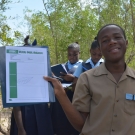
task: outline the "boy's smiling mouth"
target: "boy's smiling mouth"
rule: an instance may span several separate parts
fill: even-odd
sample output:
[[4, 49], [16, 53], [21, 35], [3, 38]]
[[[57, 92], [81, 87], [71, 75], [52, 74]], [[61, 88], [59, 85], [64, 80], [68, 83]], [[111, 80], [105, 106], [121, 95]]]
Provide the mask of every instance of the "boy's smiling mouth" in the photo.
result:
[[110, 49], [109, 48], [109, 52], [114, 53], [116, 53], [120, 51], [120, 47], [114, 47]]

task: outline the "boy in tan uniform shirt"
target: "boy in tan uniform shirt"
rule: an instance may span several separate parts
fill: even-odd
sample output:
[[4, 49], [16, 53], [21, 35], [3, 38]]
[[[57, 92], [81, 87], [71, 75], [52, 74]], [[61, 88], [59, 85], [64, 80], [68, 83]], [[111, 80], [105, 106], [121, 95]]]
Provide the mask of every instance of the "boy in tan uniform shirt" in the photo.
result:
[[105, 62], [98, 67], [90, 70], [82, 74], [78, 80], [74, 94], [73, 105], [70, 102], [66, 96], [65, 92], [62, 87], [60, 83], [55, 79], [49, 77], [45, 77], [45, 79], [52, 82], [54, 86], [56, 96], [60, 103], [67, 117], [71, 123], [80, 133], [80, 135], [134, 135], [135, 133], [135, 92], [134, 88], [135, 84], [135, 71], [128, 67], [125, 63], [125, 54], [128, 42], [124, 31], [121, 27], [115, 24], [108, 24], [101, 28], [98, 33], [97, 37], [102, 53], [105, 58]]

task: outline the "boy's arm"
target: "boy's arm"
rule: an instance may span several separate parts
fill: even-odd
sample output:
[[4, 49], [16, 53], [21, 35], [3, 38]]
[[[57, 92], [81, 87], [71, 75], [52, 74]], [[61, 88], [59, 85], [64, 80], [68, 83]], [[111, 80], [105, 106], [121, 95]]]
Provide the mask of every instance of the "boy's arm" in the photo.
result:
[[18, 135], [26, 135], [25, 129], [24, 128], [22, 119], [22, 115], [20, 107], [13, 107], [13, 112], [15, 120], [18, 130]]
[[69, 121], [75, 129], [79, 131], [80, 133], [84, 125], [86, 119], [88, 115], [88, 113], [79, 112], [77, 109], [76, 111], [76, 109], [71, 103], [66, 95], [65, 96], [61, 96], [60, 94], [60, 97], [56, 95], [56, 96], [60, 103]]
[[67, 96], [65, 91], [62, 86], [60, 82], [56, 79], [48, 77], [44, 77], [45, 80], [52, 82], [52, 84], [53, 84], [56, 97], [61, 105], [68, 119], [75, 129], [79, 131], [80, 133], [82, 129], [88, 114], [89, 113], [82, 113], [77, 110], [71, 103]]

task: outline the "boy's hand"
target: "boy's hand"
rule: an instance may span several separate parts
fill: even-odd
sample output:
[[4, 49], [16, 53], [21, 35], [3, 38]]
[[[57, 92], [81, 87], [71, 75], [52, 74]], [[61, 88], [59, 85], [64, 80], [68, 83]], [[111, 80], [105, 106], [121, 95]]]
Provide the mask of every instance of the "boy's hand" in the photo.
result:
[[57, 79], [50, 77], [44, 77], [46, 76], [42, 77], [47, 81], [51, 82], [53, 84], [56, 97], [58, 95], [65, 94], [65, 91], [62, 86], [60, 81]]
[[59, 76], [62, 78], [67, 81], [73, 81], [74, 77], [72, 74], [67, 74], [60, 72], [62, 75], [63, 76]]

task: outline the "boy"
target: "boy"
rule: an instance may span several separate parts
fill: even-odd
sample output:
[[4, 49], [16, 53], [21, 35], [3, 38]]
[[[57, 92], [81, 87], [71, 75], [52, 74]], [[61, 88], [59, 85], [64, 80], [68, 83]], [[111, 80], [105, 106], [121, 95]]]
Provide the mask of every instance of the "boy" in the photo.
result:
[[68, 119], [77, 130], [82, 133], [79, 135], [107, 135], [111, 134], [116, 135], [133, 135], [135, 131], [134, 126], [135, 128], [135, 103], [134, 98], [135, 92], [134, 88], [135, 80], [135, 71], [127, 66], [125, 63], [125, 54], [128, 43], [124, 30], [119, 26], [115, 24], [108, 24], [101, 28], [98, 33], [97, 37], [102, 53], [105, 58], [105, 63], [98, 67], [85, 72], [80, 77], [77, 82], [73, 100], [73, 106], [70, 102], [66, 96], [64, 91], [59, 82], [55, 79], [48, 77], [44, 77], [47, 81], [51, 81], [54, 86], [56, 96], [60, 103]]

